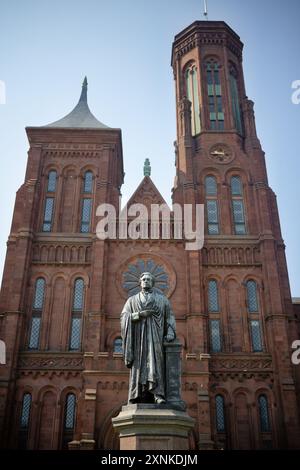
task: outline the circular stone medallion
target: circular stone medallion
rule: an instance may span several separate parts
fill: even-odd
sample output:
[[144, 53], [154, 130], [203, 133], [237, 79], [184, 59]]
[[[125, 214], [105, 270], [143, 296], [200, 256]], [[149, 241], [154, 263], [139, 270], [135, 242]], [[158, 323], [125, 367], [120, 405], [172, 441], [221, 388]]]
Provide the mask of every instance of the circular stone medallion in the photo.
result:
[[234, 158], [234, 154], [230, 147], [225, 144], [219, 143], [221, 144], [217, 144], [213, 145], [209, 151], [209, 155], [210, 159], [214, 161], [216, 163], [223, 164], [227, 164], [231, 162]]
[[122, 265], [118, 274], [117, 273], [116, 281], [119, 291], [123, 297], [129, 297], [136, 294], [141, 290], [139, 282], [140, 275], [144, 272], [150, 272], [155, 277], [155, 284], [153, 290], [170, 297], [175, 288], [176, 280], [176, 276], [173, 268], [169, 262], [154, 254], [143, 254], [131, 258]]

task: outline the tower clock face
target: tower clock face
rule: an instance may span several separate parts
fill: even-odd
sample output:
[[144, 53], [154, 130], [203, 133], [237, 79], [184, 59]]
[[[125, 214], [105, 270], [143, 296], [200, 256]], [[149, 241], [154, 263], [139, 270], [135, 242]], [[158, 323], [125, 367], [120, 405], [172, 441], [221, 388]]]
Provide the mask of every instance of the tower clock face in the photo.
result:
[[212, 147], [211, 148], [209, 152], [209, 156], [215, 163], [226, 164], [231, 162], [234, 158], [234, 154], [232, 150], [225, 144], [217, 144]]

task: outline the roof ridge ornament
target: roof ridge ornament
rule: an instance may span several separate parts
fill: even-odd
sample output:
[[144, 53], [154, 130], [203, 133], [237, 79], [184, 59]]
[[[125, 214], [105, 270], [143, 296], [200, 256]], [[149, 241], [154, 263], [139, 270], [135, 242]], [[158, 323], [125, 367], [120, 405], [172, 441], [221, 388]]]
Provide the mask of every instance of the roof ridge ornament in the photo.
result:
[[149, 176], [150, 178], [151, 173], [151, 169], [150, 162], [149, 158], [146, 158], [144, 163], [144, 167], [143, 172], [144, 170], [144, 176]]

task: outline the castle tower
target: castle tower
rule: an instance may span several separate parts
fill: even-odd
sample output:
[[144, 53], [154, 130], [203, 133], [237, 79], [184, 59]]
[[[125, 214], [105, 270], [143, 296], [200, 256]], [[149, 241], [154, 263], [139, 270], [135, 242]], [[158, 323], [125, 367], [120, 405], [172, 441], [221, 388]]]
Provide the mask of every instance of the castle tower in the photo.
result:
[[[242, 61], [243, 45], [239, 37], [226, 23], [219, 21], [197, 21], [175, 36], [172, 52], [172, 65], [175, 79], [177, 127], [176, 158], [176, 176], [173, 191], [173, 201], [181, 203], [205, 203], [205, 247], [198, 256], [202, 304], [198, 323], [204, 324], [203, 330], [208, 332], [207, 343], [203, 337], [203, 350], [210, 353], [210, 399], [214, 424], [214, 440], [234, 448], [283, 446], [294, 447], [299, 446], [299, 413], [297, 409], [294, 372], [290, 361], [290, 347], [297, 331], [292, 307], [284, 248], [280, 227], [276, 197], [268, 183], [264, 154], [257, 136], [252, 101], [246, 97]], [[256, 406], [255, 414], [260, 416], [260, 422], [252, 415], [251, 406]], [[198, 328], [194, 320], [191, 328]], [[261, 372], [256, 372], [257, 365]]]
[[[111, 203], [118, 207], [121, 186], [123, 181], [123, 164], [121, 130], [109, 128], [94, 117], [87, 104], [87, 81], [85, 77], [79, 103], [67, 116], [46, 126], [25, 128], [30, 145], [25, 180], [17, 193], [11, 231], [9, 238], [0, 299], [1, 319], [1, 338], [5, 339], [7, 352], [7, 363], [5, 368], [1, 368], [1, 438], [2, 446], [37, 448], [60, 448], [72, 435], [72, 406], [80, 400], [78, 391], [82, 389], [82, 370], [85, 366], [82, 351], [97, 352], [103, 349], [101, 334], [105, 320], [102, 303], [104, 281], [103, 276], [105, 259], [104, 242], [95, 236], [97, 220], [96, 209], [100, 203]], [[32, 377], [41, 377], [38, 369], [44, 368], [45, 386], [33, 386]], [[61, 422], [65, 410], [70, 410], [62, 430], [58, 430], [57, 421]], [[65, 396], [60, 399], [54, 391], [56, 387], [66, 390]], [[38, 431], [32, 431], [36, 424]]]

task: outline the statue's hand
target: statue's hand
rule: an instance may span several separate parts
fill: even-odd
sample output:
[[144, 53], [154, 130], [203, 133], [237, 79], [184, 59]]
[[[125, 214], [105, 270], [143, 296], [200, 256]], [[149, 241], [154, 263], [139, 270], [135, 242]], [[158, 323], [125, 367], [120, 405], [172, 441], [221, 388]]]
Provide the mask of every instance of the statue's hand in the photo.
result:
[[146, 318], [152, 315], [153, 311], [151, 310], [143, 310], [139, 312], [139, 316], [142, 318]]
[[168, 332], [164, 339], [166, 340], [164, 341], [170, 342], [174, 340], [175, 339], [175, 335], [173, 331], [168, 331]]

